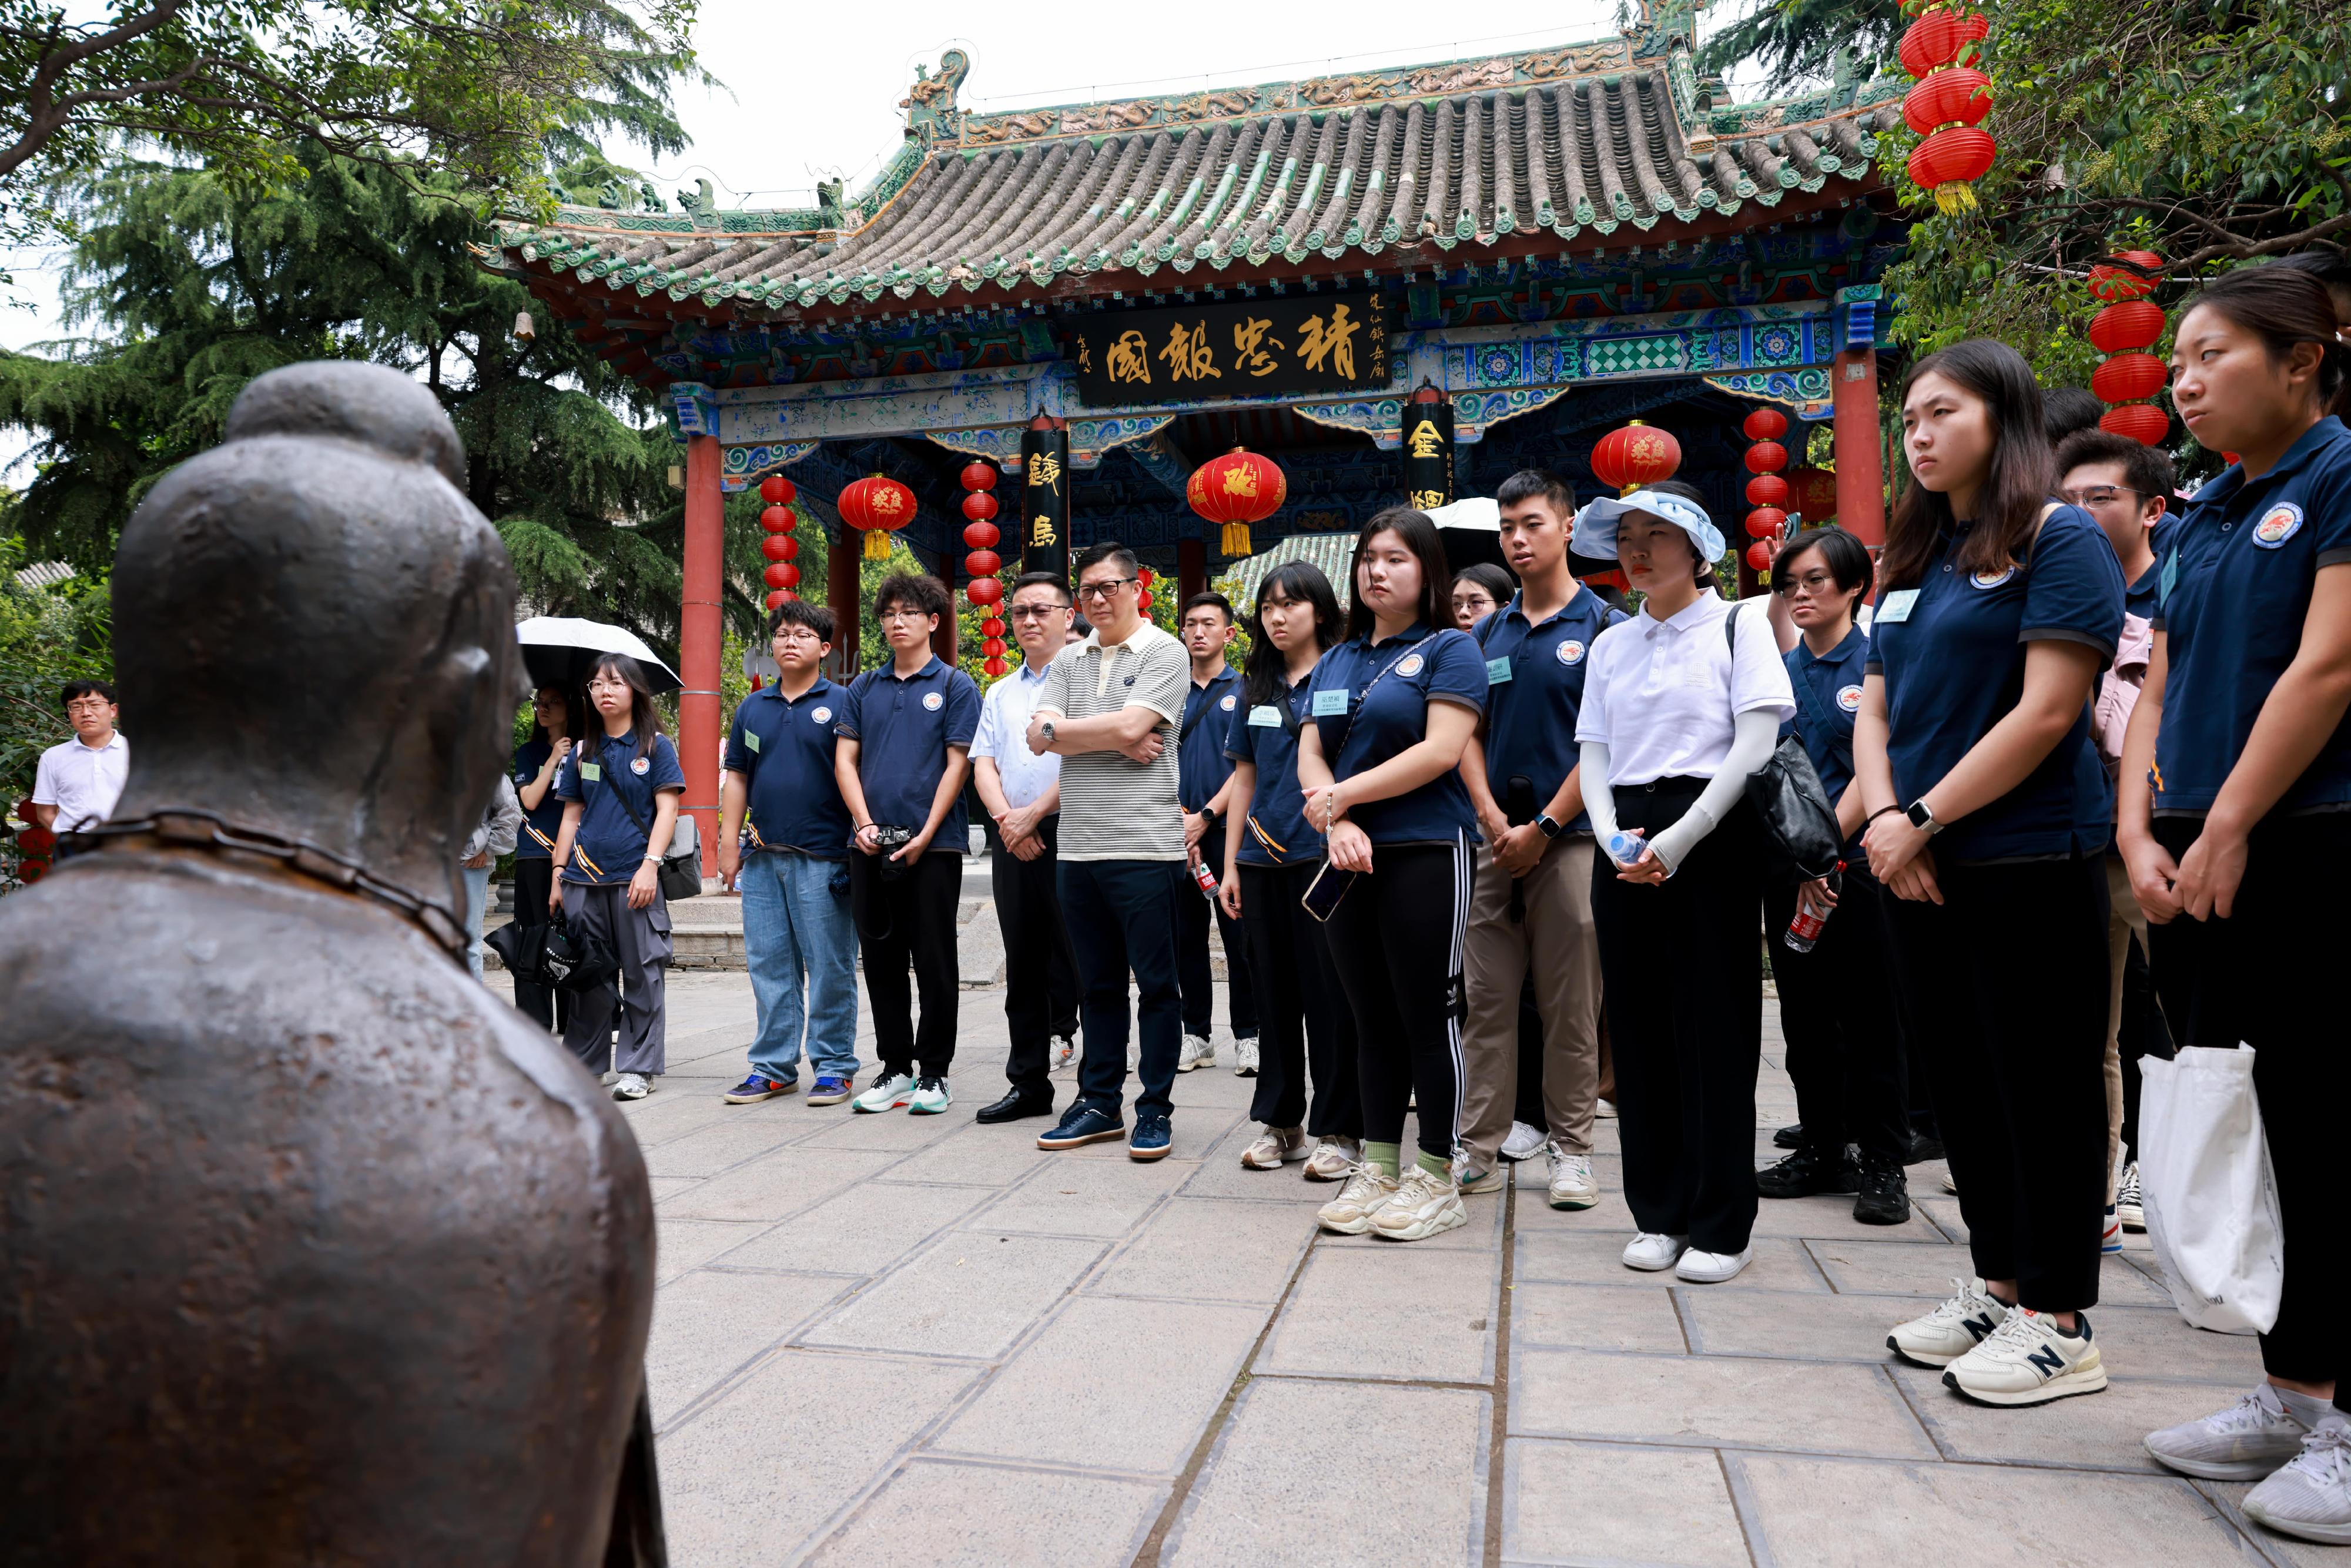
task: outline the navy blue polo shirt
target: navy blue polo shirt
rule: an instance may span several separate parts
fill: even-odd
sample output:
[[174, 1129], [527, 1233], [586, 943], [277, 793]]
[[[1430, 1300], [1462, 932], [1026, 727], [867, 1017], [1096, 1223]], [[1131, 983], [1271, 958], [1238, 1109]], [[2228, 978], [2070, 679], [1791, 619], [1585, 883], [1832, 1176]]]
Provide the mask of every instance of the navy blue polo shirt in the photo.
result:
[[[656, 735], [647, 756], [637, 757], [634, 731], [617, 737], [592, 737], [581, 743], [559, 770], [552, 792], [564, 802], [581, 801], [584, 810], [574, 837], [574, 856], [561, 873], [565, 881], [596, 884], [625, 884], [632, 879], [649, 849], [649, 831], [655, 819], [655, 796], [664, 789], [684, 790], [684, 780], [674, 747], [667, 737]], [[646, 825], [641, 831], [621, 800], [623, 796]]]
[[2126, 596], [2126, 612], [2153, 622], [2158, 601], [2158, 586], [2164, 560], [2173, 544], [2179, 519], [2179, 515], [2168, 511], [2150, 531], [2149, 544], [2153, 559], [2148, 568], [2140, 578], [2127, 586]]
[[1228, 664], [1205, 685], [1194, 681], [1187, 689], [1179, 731], [1178, 800], [1185, 811], [1196, 811], [1212, 800], [1231, 774], [1231, 762], [1224, 756], [1223, 738], [1241, 703], [1242, 676]]
[[[951, 745], [968, 748], [976, 734], [983, 698], [972, 677], [934, 657], [915, 674], [901, 679], [891, 664], [860, 675], [849, 687], [835, 723], [835, 735], [860, 741], [859, 774], [872, 821], [920, 831], [928, 819]], [[965, 806], [959, 794], [934, 841], [963, 852], [967, 830]]]
[[768, 686], [750, 694], [736, 710], [724, 758], [725, 768], [744, 776], [747, 783], [747, 820], [752, 831], [752, 850], [794, 851], [827, 860], [846, 859], [852, 825], [835, 777], [836, 723], [847, 690], [821, 676], [798, 699], [788, 699], [778, 687]]
[[[1782, 735], [1798, 735], [1834, 808], [1853, 781], [1853, 731], [1862, 695], [1865, 660], [1871, 644], [1868, 634], [1856, 626], [1825, 656], [1815, 656], [1802, 641], [1782, 656], [1795, 696], [1795, 716], [1782, 727]], [[1848, 864], [1862, 864], [1858, 833], [1845, 847]]]
[[[2318, 570], [2351, 561], [2351, 430], [2329, 416], [2296, 440], [2272, 472], [2250, 481], [2237, 465], [2199, 492], [2158, 570], [2168, 585], [2155, 624], [2166, 632], [2168, 669], [2156, 754], [2155, 808], [2158, 813], [2199, 814], [2210, 810], [2277, 680], [2298, 653]], [[2273, 810], [2275, 814], [2351, 806], [2351, 716], [2346, 716]]]
[[[515, 852], [518, 858], [550, 859], [553, 844], [559, 837], [564, 806], [552, 779], [538, 808], [525, 811], [526, 830], [519, 833]], [[515, 749], [511, 772], [513, 783], [518, 791], [538, 778], [539, 770], [552, 752], [552, 744], [545, 740], [531, 740]], [[527, 829], [536, 829], [548, 841], [543, 845]]]
[[[1374, 645], [1366, 637], [1349, 640], [1325, 653], [1309, 679], [1311, 720], [1317, 725], [1323, 754], [1333, 760], [1333, 778], [1343, 781], [1386, 762], [1426, 737], [1426, 709], [1431, 699], [1457, 701], [1482, 713], [1489, 689], [1483, 653], [1468, 634], [1454, 628], [1434, 630], [1424, 622]], [[1475, 813], [1457, 768], [1405, 795], [1349, 807], [1347, 814], [1375, 844], [1453, 843], [1465, 831], [1477, 841]]]
[[[1256, 768], [1254, 791], [1244, 810], [1255, 831], [1245, 821], [1233, 829], [1240, 834], [1236, 857], [1239, 862], [1265, 866], [1296, 864], [1322, 858], [1325, 849], [1322, 834], [1308, 825], [1297, 774], [1297, 730], [1307, 721], [1311, 678], [1293, 687], [1282, 687], [1273, 705], [1238, 704], [1224, 738], [1224, 755], [1232, 762], [1250, 762]], [[1261, 831], [1273, 848], [1259, 837]]]
[[[2111, 664], [2121, 629], [2125, 590], [2116, 556], [2101, 528], [2079, 507], [2060, 505], [2042, 526], [2029, 565], [1988, 574], [1961, 571], [1951, 557], [1966, 526], [1938, 539], [1920, 581], [1912, 589], [1881, 593], [1865, 667], [1885, 676], [1889, 727], [1889, 753], [1897, 801], [1905, 806], [1932, 789], [1993, 726], [2013, 709], [2022, 693], [2028, 643], [2050, 638], [2079, 643], [2096, 650], [2101, 664]], [[2088, 701], [2053, 750], [2009, 794], [1949, 825], [1936, 841], [1937, 854], [1961, 862], [2060, 857], [2101, 850], [2110, 836], [2113, 794], [2092, 739]]]
[[[1628, 619], [1579, 582], [1567, 605], [1537, 625], [1530, 622], [1523, 610], [1523, 592], [1479, 623], [1475, 635], [1481, 646], [1488, 679], [1485, 759], [1490, 787], [1498, 801], [1504, 800], [1508, 779], [1523, 775], [1533, 783], [1539, 810], [1548, 803], [1580, 759], [1575, 733], [1592, 644], [1605, 627]], [[1575, 831], [1590, 831], [1589, 815], [1581, 810], [1567, 826]]]

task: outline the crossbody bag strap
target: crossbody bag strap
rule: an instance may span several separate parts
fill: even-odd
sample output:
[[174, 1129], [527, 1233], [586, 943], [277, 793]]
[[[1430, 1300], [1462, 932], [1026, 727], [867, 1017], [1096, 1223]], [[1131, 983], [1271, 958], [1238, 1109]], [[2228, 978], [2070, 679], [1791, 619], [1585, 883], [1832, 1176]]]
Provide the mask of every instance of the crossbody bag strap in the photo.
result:
[[1848, 773], [1854, 770], [1850, 736], [1841, 740], [1836, 737], [1836, 727], [1818, 701], [1818, 697], [1809, 680], [1801, 675], [1792, 678], [1792, 684], [1811, 717], [1822, 727], [1823, 735], [1834, 751], [1841, 753]]
[[[1353, 707], [1346, 716], [1346, 729], [1343, 732], [1340, 744], [1343, 748], [1351, 733], [1355, 716], [1367, 703], [1372, 691], [1405, 659], [1432, 639], [1426, 638], [1407, 644], [1395, 655], [1365, 686], [1361, 697], [1357, 698]], [[1335, 764], [1335, 752], [1332, 760]], [[1441, 633], [1432, 633], [1432, 637]]]

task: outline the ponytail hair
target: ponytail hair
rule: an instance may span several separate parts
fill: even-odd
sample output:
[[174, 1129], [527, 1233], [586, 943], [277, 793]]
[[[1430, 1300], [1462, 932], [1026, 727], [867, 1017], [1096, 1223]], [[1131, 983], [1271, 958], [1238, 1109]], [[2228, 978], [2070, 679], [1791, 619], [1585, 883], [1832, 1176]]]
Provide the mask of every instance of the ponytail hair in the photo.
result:
[[2323, 270], [2305, 265], [2272, 264], [2237, 268], [2214, 279], [2186, 301], [2180, 315], [2199, 308], [2210, 308], [2244, 331], [2262, 340], [2272, 364], [2282, 364], [2300, 343], [2316, 343], [2322, 350], [2314, 389], [2321, 413], [2344, 413], [2351, 405], [2346, 381], [2351, 377], [2351, 354], [2340, 338], [2333, 297]]
[[[1899, 401], [1906, 401], [1912, 387], [1926, 375], [1938, 373], [1985, 402], [1994, 444], [1972, 528], [1956, 548], [1955, 564], [1971, 573], [1997, 573], [2022, 563], [2055, 481], [2053, 453], [2046, 430], [2043, 394], [2028, 363], [2009, 346], [1990, 339], [1968, 339], [1918, 361], [1904, 379]], [[1906, 488], [1891, 521], [1879, 572], [1883, 590], [1914, 587], [1923, 580], [1939, 538], [1954, 526], [1949, 500], [1914, 479]]]

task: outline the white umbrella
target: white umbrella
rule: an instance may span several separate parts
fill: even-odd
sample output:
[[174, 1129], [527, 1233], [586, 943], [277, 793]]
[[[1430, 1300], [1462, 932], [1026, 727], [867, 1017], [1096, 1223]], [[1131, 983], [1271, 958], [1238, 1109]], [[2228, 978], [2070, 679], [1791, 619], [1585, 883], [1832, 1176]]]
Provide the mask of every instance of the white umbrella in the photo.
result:
[[598, 656], [609, 653], [627, 655], [640, 664], [654, 694], [681, 690], [683, 680], [636, 635], [622, 628], [578, 618], [534, 617], [517, 624], [517, 634], [524, 651], [527, 670], [535, 685], [555, 685], [568, 689], [583, 685]]

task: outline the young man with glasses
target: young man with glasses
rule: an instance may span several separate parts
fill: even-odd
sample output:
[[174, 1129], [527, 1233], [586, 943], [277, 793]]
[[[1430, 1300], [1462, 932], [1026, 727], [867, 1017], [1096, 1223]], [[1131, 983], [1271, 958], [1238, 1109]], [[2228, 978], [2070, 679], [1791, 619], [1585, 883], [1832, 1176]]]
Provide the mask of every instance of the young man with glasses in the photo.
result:
[[718, 847], [721, 880], [741, 893], [745, 953], [755, 996], [756, 1027], [747, 1077], [724, 1096], [728, 1104], [753, 1103], [794, 1092], [803, 1044], [815, 1077], [807, 1103], [831, 1106], [849, 1098], [857, 1067], [856, 938], [848, 900], [851, 819], [837, 779], [835, 723], [848, 692], [821, 674], [837, 628], [831, 610], [792, 598], [779, 604], [768, 619], [770, 651], [779, 672], [775, 684], [750, 694], [736, 710], [725, 754]]
[[[875, 592], [874, 613], [892, 655], [890, 663], [859, 676], [848, 690], [837, 722], [836, 779], [852, 822], [855, 854], [850, 858], [852, 911], [861, 944], [881, 1066], [866, 1092], [852, 1102], [854, 1111], [873, 1113], [905, 1107], [921, 1115], [946, 1110], [957, 1013], [956, 919], [967, 833], [961, 795], [982, 703], [976, 682], [932, 654], [931, 643], [941, 615], [953, 612], [949, 591], [935, 578], [901, 573], [885, 579]], [[919, 1034], [914, 1020], [909, 962], [921, 1001]]]
[[[37, 764], [32, 810], [35, 825], [62, 834], [102, 823], [110, 814], [124, 787], [129, 759], [127, 740], [115, 728], [120, 711], [111, 685], [96, 680], [77, 680], [64, 686], [60, 699], [76, 737], [44, 750]], [[60, 858], [69, 852], [59, 846]]]
[[1053, 657], [1065, 646], [1074, 602], [1066, 583], [1052, 573], [1025, 573], [1015, 581], [1006, 612], [1023, 662], [987, 690], [972, 753], [977, 791], [993, 823], [990, 884], [1006, 953], [1008, 1092], [977, 1113], [979, 1123], [992, 1124], [1051, 1113], [1053, 1095], [1049, 1075], [1074, 1059], [1080, 990], [1076, 962], [1058, 896], [1061, 758], [1053, 753], [1031, 754], [1024, 738]]
[[1054, 656], [1025, 737], [1030, 753], [1062, 758], [1059, 889], [1082, 987], [1083, 1047], [1080, 1097], [1038, 1146], [1060, 1150], [1120, 1137], [1129, 1030], [1127, 974], [1132, 968], [1139, 993], [1141, 1092], [1128, 1152], [1134, 1160], [1159, 1160], [1171, 1149], [1170, 1092], [1181, 1045], [1182, 1018], [1176, 938], [1180, 897], [1198, 895], [1185, 887], [1186, 853], [1179, 805], [1175, 728], [1183, 712], [1189, 664], [1181, 643], [1148, 622], [1141, 612], [1137, 558], [1122, 545], [1104, 541], [1077, 558], [1080, 606], [1093, 625], [1090, 636]]
[[[1224, 756], [1222, 740], [1238, 704], [1242, 680], [1225, 657], [1235, 626], [1232, 607], [1222, 594], [1205, 591], [1186, 601], [1179, 626], [1190, 666], [1190, 681], [1178, 733], [1178, 779], [1186, 841], [1192, 862], [1219, 873], [1223, 868], [1234, 763]], [[1178, 968], [1185, 1027], [1178, 1072], [1216, 1062], [1212, 1033], [1214, 988], [1207, 941], [1211, 914], [1219, 930], [1228, 972], [1228, 1001], [1238, 1076], [1255, 1077], [1259, 1070], [1257, 1011], [1242, 922], [1226, 915], [1220, 903], [1196, 895], [1179, 901]]]

